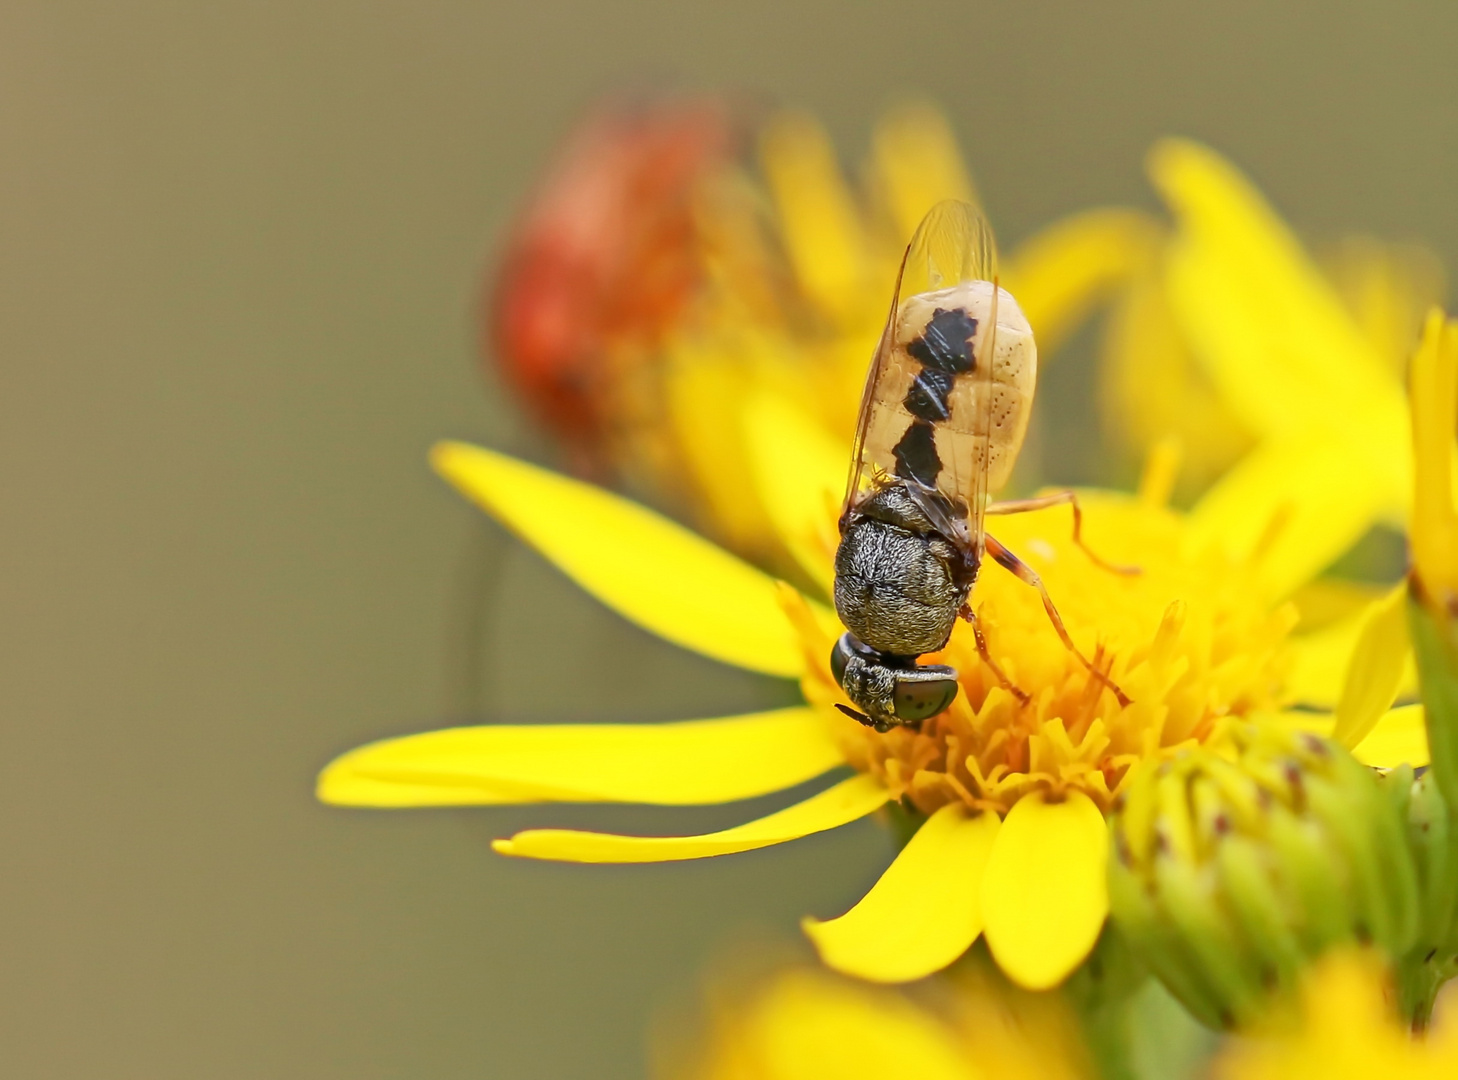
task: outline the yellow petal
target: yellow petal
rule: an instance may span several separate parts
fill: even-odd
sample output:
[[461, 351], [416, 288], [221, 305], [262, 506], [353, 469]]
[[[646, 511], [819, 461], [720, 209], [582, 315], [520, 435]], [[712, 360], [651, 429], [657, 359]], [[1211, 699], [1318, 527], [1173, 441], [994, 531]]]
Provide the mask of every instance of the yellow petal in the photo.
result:
[[975, 941], [982, 929], [979, 893], [984, 869], [1000, 827], [998, 816], [990, 811], [971, 816], [961, 803], [952, 803], [937, 810], [921, 827], [866, 896], [844, 916], [824, 922], [807, 917], [801, 924], [828, 966], [845, 974], [879, 982], [902, 982], [922, 978], [951, 964]]
[[1355, 617], [1359, 622], [1371, 603], [1386, 593], [1386, 588], [1377, 584], [1341, 578], [1319, 578], [1300, 588], [1291, 598], [1297, 606], [1299, 614], [1298, 630], [1303, 634], [1331, 626]]
[[1177, 435], [1166, 435], [1155, 442], [1148, 450], [1137, 489], [1137, 496], [1141, 503], [1152, 508], [1163, 508], [1167, 506], [1175, 486], [1184, 454], [1183, 440]]
[[590, 593], [629, 620], [674, 643], [723, 662], [772, 675], [796, 677], [803, 667], [797, 640], [777, 601], [776, 581], [685, 528], [637, 504], [589, 484], [576, 481], [492, 451], [460, 443], [444, 442], [433, 448], [432, 464], [445, 479], [499, 520]]
[[1069, 792], [1062, 802], [1048, 802], [1040, 793], [1020, 799], [1008, 814], [997, 837], [983, 877], [981, 895], [984, 931], [990, 950], [1005, 974], [1027, 989], [1046, 989], [1061, 983], [1092, 950], [1108, 911], [1106, 863], [1109, 842], [1106, 824], [1096, 805], [1082, 793]]
[[868, 776], [856, 776], [775, 814], [720, 832], [694, 836], [654, 837], [629, 836], [558, 829], [527, 830], [492, 845], [501, 854], [552, 860], [595, 863], [636, 863], [697, 859], [766, 847], [847, 824], [869, 814], [886, 802], [890, 794], [880, 781]]
[[941, 111], [925, 103], [908, 103], [889, 111], [877, 125], [873, 136], [872, 175], [894, 220], [897, 237], [902, 241], [909, 239], [928, 211], [939, 201], [950, 199], [973, 203], [978, 202], [953, 133]]
[[848, 315], [847, 305], [860, 302], [862, 278], [867, 269], [865, 240], [854, 198], [843, 177], [829, 136], [813, 117], [796, 111], [775, 116], [766, 126], [761, 141], [761, 161], [778, 212], [783, 240], [791, 263], [804, 291], [827, 311]]
[[1435, 604], [1442, 606], [1458, 596], [1458, 515], [1454, 506], [1453, 440], [1458, 419], [1458, 323], [1446, 321], [1440, 311], [1434, 310], [1428, 317], [1421, 345], [1413, 359], [1411, 375], [1416, 496], [1414, 500], [1411, 539], [1415, 576]]
[[1121, 209], [1096, 209], [1065, 218], [1025, 241], [1007, 260], [1003, 268], [1004, 284], [1018, 299], [1021, 308], [1035, 332], [1041, 353], [1052, 353], [1107, 295], [1156, 258], [1164, 230], [1143, 212]]
[[737, 1026], [726, 1030], [724, 1044], [716, 1048], [711, 1076], [723, 1080], [872, 1080], [980, 1080], [986, 1075], [972, 1060], [950, 1030], [931, 1013], [899, 994], [831, 978], [823, 973], [792, 970], [780, 976]]
[[[1374, 600], [1370, 598], [1362, 608], [1307, 634], [1300, 634], [1289, 640], [1293, 662], [1285, 687], [1294, 702], [1313, 708], [1332, 709], [1337, 705], [1361, 633], [1367, 623], [1368, 607]], [[1402, 666], [1396, 697], [1409, 697], [1417, 692], [1416, 668], [1410, 657]], [[1402, 639], [1406, 641], [1406, 628]]]
[[489, 804], [551, 801], [630, 802], [665, 805], [710, 804], [748, 798], [791, 787], [844, 763], [823, 717], [807, 707], [795, 707], [737, 717], [661, 724], [600, 724], [461, 727], [386, 740], [351, 750], [327, 766], [318, 780], [320, 800], [339, 805], [399, 806]]
[[1204, 489], [1252, 446], [1252, 437], [1223, 402], [1191, 352], [1185, 332], [1170, 305], [1163, 277], [1153, 269], [1137, 273], [1120, 292], [1106, 318], [1100, 362], [1100, 405], [1107, 431], [1132, 453], [1145, 453], [1151, 445], [1174, 436], [1184, 450], [1181, 472], [1182, 485], [1191, 491]]
[[1390, 768], [1405, 763], [1417, 768], [1428, 764], [1430, 759], [1423, 708], [1419, 703], [1390, 710], [1376, 724], [1371, 731], [1352, 751], [1357, 760], [1371, 767]]
[[1305, 438], [1266, 443], [1250, 453], [1209, 490], [1191, 512], [1187, 540], [1193, 550], [1215, 546], [1238, 560], [1251, 560], [1267, 593], [1273, 598], [1285, 596], [1331, 564], [1369, 529], [1394, 490], [1393, 464], [1380, 458], [1382, 443], [1369, 446], [1364, 428], [1360, 439], [1350, 434], [1313, 433]]
[[1403, 581], [1385, 596], [1374, 603], [1366, 614], [1346, 673], [1341, 696], [1336, 706], [1333, 739], [1350, 749], [1363, 741], [1392, 704], [1401, 685], [1403, 671], [1411, 652], [1407, 631], [1407, 582]]
[[778, 535], [806, 574], [829, 594], [833, 575], [833, 552], [838, 539], [836, 522], [844, 492], [849, 446], [840, 446], [806, 415], [779, 395], [765, 392], [750, 400], [743, 417], [756, 491]]
[[[672, 437], [662, 452], [684, 476], [676, 482], [692, 492], [697, 520], [705, 522], [716, 539], [736, 551], [749, 553], [763, 547], [769, 525], [756, 500], [744, 498], [749, 479], [739, 415], [745, 390], [746, 366], [744, 357], [717, 336], [696, 334], [677, 337], [666, 342], [659, 372], [662, 398], [655, 398], [654, 410], [661, 409]], [[663, 487], [673, 491], [673, 478]]]
[[[1169, 291], [1195, 349], [1225, 399], [1251, 429], [1269, 436], [1289, 435], [1310, 427], [1344, 428], [1359, 418], [1385, 428], [1405, 429], [1405, 404], [1398, 382], [1299, 243], [1246, 178], [1212, 150], [1190, 141], [1169, 139], [1158, 144], [1149, 157], [1150, 176], [1178, 219], [1179, 231], [1169, 253]], [[1364, 438], [1374, 454], [1396, 448], [1372, 447], [1364, 424]]]

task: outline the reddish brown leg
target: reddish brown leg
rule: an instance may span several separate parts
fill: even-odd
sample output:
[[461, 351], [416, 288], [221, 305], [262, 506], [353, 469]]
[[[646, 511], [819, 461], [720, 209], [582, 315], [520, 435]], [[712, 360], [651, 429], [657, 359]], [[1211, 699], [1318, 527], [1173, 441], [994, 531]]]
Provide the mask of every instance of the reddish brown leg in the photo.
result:
[[1121, 566], [1109, 563], [1099, 556], [1086, 545], [1081, 535], [1082, 523], [1082, 512], [1076, 493], [1070, 490], [1066, 490], [1041, 497], [990, 504], [986, 509], [986, 514], [1014, 514], [1039, 510], [1066, 503], [1071, 506], [1073, 517], [1073, 540], [1096, 565], [1111, 572], [1124, 575], [1134, 575], [1141, 572], [1139, 567]]
[[989, 534], [985, 535], [986, 551], [996, 562], [1021, 580], [1039, 591], [1045, 611], [1064, 645], [1092, 675], [1112, 691], [1122, 706], [1128, 706], [1132, 702], [1118, 685], [1089, 661], [1078, 649], [1072, 640], [1040, 576]]
[[1014, 684], [991, 656], [978, 620], [970, 605], [964, 604], [960, 612], [961, 617], [970, 623], [979, 655], [984, 664], [990, 669], [1002, 687], [1016, 697], [1021, 704], [1025, 705], [1030, 702], [1030, 696]]

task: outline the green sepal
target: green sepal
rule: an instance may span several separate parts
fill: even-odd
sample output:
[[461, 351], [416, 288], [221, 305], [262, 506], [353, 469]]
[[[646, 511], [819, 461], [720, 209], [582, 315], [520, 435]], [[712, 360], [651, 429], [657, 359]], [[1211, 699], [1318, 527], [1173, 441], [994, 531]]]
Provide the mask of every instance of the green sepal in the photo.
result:
[[1170, 857], [1159, 857], [1153, 867], [1165, 916], [1175, 926], [1223, 1005], [1220, 1012], [1221, 1025], [1227, 1027], [1246, 1018], [1259, 1009], [1264, 997], [1262, 975], [1240, 935], [1224, 911], [1218, 895], [1218, 884], [1211, 868], [1196, 866]]
[[1417, 889], [1410, 857], [1402, 857], [1403, 837], [1399, 821], [1393, 817], [1390, 805], [1367, 776], [1359, 774], [1334, 783], [1310, 776], [1305, 784], [1308, 806], [1323, 822], [1335, 843], [1341, 848], [1350, 876], [1348, 892], [1355, 912], [1353, 927], [1395, 956], [1401, 956], [1412, 944], [1417, 932]]
[[1233, 835], [1221, 845], [1216, 854], [1217, 869], [1226, 893], [1227, 900], [1242, 932], [1254, 945], [1263, 962], [1262, 979], [1269, 984], [1292, 986], [1305, 959], [1300, 941], [1292, 929], [1292, 914], [1276, 885], [1276, 876], [1266, 848], [1250, 838]]
[[1311, 822], [1300, 819], [1284, 807], [1272, 807], [1268, 835], [1284, 877], [1299, 904], [1300, 914], [1293, 927], [1309, 955], [1317, 955], [1333, 944], [1348, 939], [1355, 914], [1354, 906], [1334, 865], [1336, 853], [1328, 845], [1325, 830]]
[[1421, 685], [1431, 769], [1449, 805], [1458, 807], [1458, 643], [1453, 638], [1458, 631], [1452, 618], [1433, 612], [1410, 593], [1408, 601], [1409, 628]]
[[1422, 951], [1453, 945], [1455, 915], [1458, 911], [1458, 836], [1452, 811], [1432, 773], [1428, 772], [1413, 782], [1408, 820], [1408, 841], [1416, 864], [1421, 896], [1421, 935], [1415, 948]]
[[1218, 995], [1203, 977], [1201, 968], [1187, 952], [1184, 943], [1140, 878], [1115, 853], [1111, 858], [1109, 872], [1111, 922], [1122, 934], [1133, 952], [1198, 1021], [1216, 1030], [1224, 1025]]

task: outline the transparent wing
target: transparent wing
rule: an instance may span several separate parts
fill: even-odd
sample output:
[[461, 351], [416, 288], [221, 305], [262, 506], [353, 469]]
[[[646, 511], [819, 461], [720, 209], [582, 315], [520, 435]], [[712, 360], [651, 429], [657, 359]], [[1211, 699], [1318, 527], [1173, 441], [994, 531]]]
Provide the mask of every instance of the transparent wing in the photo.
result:
[[877, 481], [874, 475], [874, 466], [867, 460], [866, 441], [873, 413], [877, 387], [881, 380], [892, 351], [891, 338], [896, 323], [901, 285], [910, 251], [909, 245], [898, 271], [889, 314], [871, 361], [860, 404], [845, 497], [842, 508], [841, 523], [865, 493], [873, 489]]
[[993, 398], [991, 372], [997, 326], [996, 251], [992, 233], [981, 213], [968, 203], [947, 200], [932, 208], [916, 231], [903, 259], [889, 316], [871, 365], [863, 396], [845, 504], [847, 512], [879, 485], [901, 480], [952, 538], [981, 549], [982, 512], [988, 493]]

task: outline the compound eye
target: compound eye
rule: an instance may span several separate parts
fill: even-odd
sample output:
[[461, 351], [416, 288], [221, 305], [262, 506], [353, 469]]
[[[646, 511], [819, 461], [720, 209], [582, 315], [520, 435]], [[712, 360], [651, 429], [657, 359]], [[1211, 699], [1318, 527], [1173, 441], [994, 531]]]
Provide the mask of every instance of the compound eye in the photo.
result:
[[844, 634], [833, 646], [830, 658], [830, 666], [836, 682], [843, 687], [845, 671], [850, 657], [850, 650]]
[[898, 719], [908, 723], [917, 723], [937, 715], [950, 706], [958, 691], [958, 683], [954, 672], [944, 668], [929, 670], [923, 677], [905, 678], [909, 673], [900, 673], [895, 691], [894, 711]]
[[850, 662], [854, 657], [864, 661], [876, 656], [848, 632], [838, 639], [832, 649], [830, 664], [833, 675], [839, 685], [845, 688], [845, 673]]

